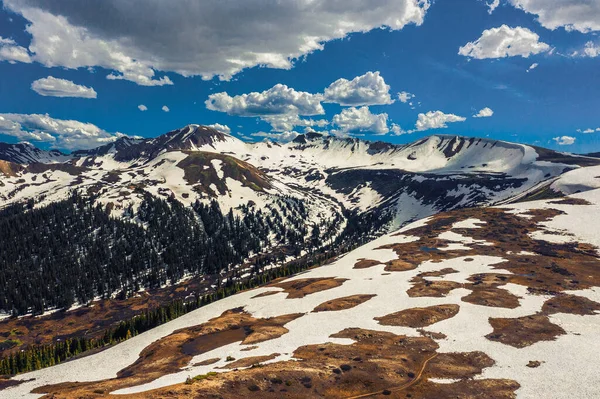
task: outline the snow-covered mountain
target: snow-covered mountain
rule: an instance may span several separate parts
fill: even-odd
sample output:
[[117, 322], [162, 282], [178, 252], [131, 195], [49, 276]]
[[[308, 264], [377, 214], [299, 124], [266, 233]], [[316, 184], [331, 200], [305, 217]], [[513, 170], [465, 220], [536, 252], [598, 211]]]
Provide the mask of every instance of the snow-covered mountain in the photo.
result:
[[311, 222], [326, 214], [337, 214], [345, 210], [361, 213], [372, 213], [385, 217], [390, 228], [400, 227], [410, 221], [446, 210], [505, 202], [551, 183], [561, 175], [582, 165], [599, 164], [598, 159], [567, 155], [523, 145], [485, 139], [438, 135], [428, 137], [407, 145], [397, 145], [346, 138], [326, 137], [314, 132], [299, 136], [292, 142], [284, 144], [267, 141], [248, 143], [206, 126], [189, 125], [152, 139], [121, 139], [93, 150], [77, 151], [69, 155], [53, 151], [41, 151], [27, 144], [3, 147], [6, 161], [0, 194], [2, 205], [33, 198], [43, 198], [41, 204], [63, 198], [73, 189], [96, 195], [101, 203], [110, 204], [114, 216], [118, 216], [131, 205], [136, 207], [144, 193], [166, 197], [173, 197], [186, 204], [216, 199], [224, 211], [250, 203], [262, 208], [280, 196], [291, 196], [306, 202], [311, 211]]
[[57, 150], [52, 150], [48, 151], [39, 149], [33, 145], [26, 142], [15, 144], [0, 143], [0, 160], [19, 164], [40, 163], [56, 163], [63, 162], [71, 158], [69, 156]]
[[[78, 357], [55, 366], [46, 346], [24, 352], [12, 338], [15, 327], [1, 332], [22, 360], [3, 360], [4, 370], [14, 373], [52, 366], [0, 381], [1, 397], [35, 397], [46, 394], [55, 398], [105, 397], [116, 393], [124, 398], [199, 397], [367, 397], [375, 395], [421, 398], [459, 397], [528, 398], [593, 397], [600, 383], [595, 367], [578, 367], [597, 364], [600, 270], [598, 218], [600, 214], [600, 159], [494, 140], [436, 135], [405, 145], [328, 137], [311, 132], [285, 144], [271, 142], [247, 143], [205, 126], [190, 125], [150, 140], [124, 138], [96, 149], [56, 155], [26, 147], [0, 162], [0, 200], [3, 241], [0, 300], [15, 315], [80, 305], [82, 314], [92, 309], [113, 315], [112, 307], [136, 302], [149, 289], [171, 289], [189, 300], [204, 295], [201, 308], [168, 322], [166, 318], [141, 334], [123, 327], [124, 342], [114, 346], [111, 331], [105, 349], [73, 348], [67, 336], [34, 336], [33, 323], [61, 323], [71, 311], [40, 318], [12, 318], [33, 327], [19, 338], [43, 344], [54, 342]], [[219, 293], [236, 292], [250, 279], [269, 284], [213, 302]], [[276, 273], [302, 260], [305, 272], [284, 280]], [[199, 279], [198, 292], [187, 291], [186, 278]], [[139, 314], [128, 321], [133, 327], [152, 317]], [[380, 237], [350, 251], [376, 231]]]
[[107, 397], [114, 394], [124, 398], [254, 397], [327, 398], [334, 397], [455, 398], [596, 398], [600, 381], [597, 356], [600, 340], [600, 269], [598, 224], [600, 220], [600, 190], [594, 190], [561, 199], [545, 200], [496, 207], [465, 209], [441, 214], [415, 222], [397, 232], [383, 236], [319, 268], [214, 302], [172, 321], [102, 351], [55, 366], [14, 377], [2, 395], [6, 398], [34, 398], [44, 394], [54, 398]]

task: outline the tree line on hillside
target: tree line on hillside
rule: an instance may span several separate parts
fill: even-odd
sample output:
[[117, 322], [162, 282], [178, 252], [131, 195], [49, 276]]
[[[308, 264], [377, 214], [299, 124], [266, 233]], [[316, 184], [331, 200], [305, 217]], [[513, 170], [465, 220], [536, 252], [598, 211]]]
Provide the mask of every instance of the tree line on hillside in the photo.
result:
[[239, 216], [230, 211], [224, 214], [215, 200], [208, 204], [197, 202], [190, 208], [174, 199], [161, 199], [147, 194], [137, 210], [125, 209], [126, 218], [111, 217], [105, 206], [98, 203], [92, 198], [73, 192], [67, 199], [36, 208], [33, 201], [10, 206], [0, 211], [0, 309], [13, 315], [38, 314], [49, 308], [68, 308], [76, 303], [85, 304], [96, 298], [108, 298], [117, 294], [126, 297], [143, 288], [155, 288], [178, 281], [187, 275], [218, 274], [273, 245], [284, 246], [297, 256], [303, 250], [312, 251], [330, 239], [336, 230], [331, 227], [341, 224], [340, 214], [319, 224], [307, 225], [308, 212], [302, 201], [289, 197], [281, 197], [276, 204], [262, 210], [252, 206], [241, 206]]

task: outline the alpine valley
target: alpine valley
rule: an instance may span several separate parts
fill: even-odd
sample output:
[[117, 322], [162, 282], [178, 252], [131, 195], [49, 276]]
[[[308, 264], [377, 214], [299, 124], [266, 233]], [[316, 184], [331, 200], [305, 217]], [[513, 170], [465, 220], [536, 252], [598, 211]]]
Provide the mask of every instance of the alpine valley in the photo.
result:
[[[404, 146], [307, 133], [289, 142], [245, 142], [207, 126], [189, 125], [151, 139], [122, 138], [98, 148], [67, 153], [39, 149], [28, 143], [0, 144], [0, 364], [0, 374], [17, 376], [0, 380], [1, 397], [89, 398], [118, 396], [126, 398], [201, 397], [367, 397], [384, 394], [402, 398], [477, 397], [562, 397], [574, 385], [587, 397], [581, 386], [599, 387], [598, 377], [575, 367], [598, 348], [598, 334], [584, 318], [597, 318], [600, 278], [599, 237], [585, 227], [600, 222], [600, 158], [487, 139], [435, 134]], [[574, 366], [563, 372], [562, 361]], [[556, 356], [569, 350], [570, 358]]]

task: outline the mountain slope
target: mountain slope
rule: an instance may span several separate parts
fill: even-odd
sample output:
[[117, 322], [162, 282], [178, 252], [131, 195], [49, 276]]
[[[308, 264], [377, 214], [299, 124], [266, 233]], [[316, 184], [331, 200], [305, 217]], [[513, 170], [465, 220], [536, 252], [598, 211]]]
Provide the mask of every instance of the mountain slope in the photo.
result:
[[41, 163], [54, 163], [63, 162], [69, 159], [71, 157], [57, 150], [46, 151], [37, 148], [31, 144], [27, 143], [9, 144], [0, 142], [0, 160], [6, 161], [18, 164]]
[[[400, 227], [412, 221], [444, 211], [509, 202], [536, 190], [572, 192], [586, 188], [570, 175], [583, 174], [581, 179], [591, 181], [588, 170], [577, 165], [600, 164], [599, 160], [498, 141], [450, 136], [431, 136], [407, 145], [398, 145], [322, 136], [315, 133], [304, 135], [287, 144], [267, 142], [247, 143], [208, 127], [190, 125], [153, 139], [120, 139], [116, 142], [91, 150], [74, 152], [63, 162], [43, 163], [35, 162], [13, 163], [0, 160], [0, 200], [3, 207], [15, 205], [9, 212], [28, 212], [32, 208], [43, 214], [79, 203], [71, 201], [74, 192], [86, 201], [81, 214], [70, 215], [67, 220], [100, 220], [109, 230], [99, 229], [107, 248], [96, 248], [95, 237], [100, 226], [63, 223], [55, 217], [40, 224], [41, 216], [25, 223], [31, 231], [45, 231], [28, 239], [29, 247], [20, 252], [45, 254], [41, 262], [19, 256], [20, 251], [7, 251], [2, 259], [4, 278], [17, 285], [0, 294], [0, 310], [13, 314], [36, 313], [86, 302], [95, 296], [109, 297], [121, 291], [131, 295], [141, 288], [154, 288], [158, 284], [175, 283], [185, 276], [223, 272], [251, 258], [265, 256], [273, 261], [321, 250], [336, 243], [355, 244]], [[220, 237], [233, 252], [220, 248], [212, 268], [206, 267], [205, 255], [187, 253], [191, 242], [165, 253], [168, 242], [156, 246], [155, 237], [174, 235], [177, 226], [160, 218], [170, 209], [181, 226], [190, 225], [191, 232], [180, 233], [201, 240], [197, 249], [206, 247], [206, 237], [192, 231], [206, 229], [206, 223], [197, 223], [197, 208], [217, 205], [223, 217], [231, 212], [228, 230], [237, 232]], [[96, 218], [97, 209], [123, 222], [145, 254], [140, 255], [132, 248], [120, 248], [117, 224], [110, 219]], [[257, 244], [249, 248], [237, 245], [242, 229], [233, 229], [234, 217], [261, 231]], [[67, 284], [51, 277], [59, 269], [64, 274], [65, 260], [79, 268], [66, 274], [87, 276], [75, 280], [90, 281], [91, 289], [75, 282]], [[36, 272], [40, 267], [49, 275], [49, 286], [32, 291], [18, 271], [23, 270], [40, 285]], [[4, 247], [13, 249], [23, 247], [15, 228], [1, 241]], [[160, 209], [162, 213], [148, 214], [148, 202], [167, 200], [167, 205], [149, 209]], [[142, 229], [162, 224], [163, 231], [146, 235]], [[54, 248], [58, 237], [72, 246]], [[79, 233], [68, 237], [61, 233], [66, 228]], [[85, 260], [104, 259], [99, 266]], [[113, 246], [122, 249], [116, 255]]]
[[577, 162], [587, 165], [597, 164], [597, 160], [581, 157], [575, 157], [546, 150], [543, 155], [548, 159], [550, 154], [556, 154], [555, 161], [538, 161], [539, 155], [533, 147], [484, 139], [468, 138], [452, 136], [432, 136], [404, 146], [366, 142], [356, 139], [339, 139], [313, 134], [309, 136], [301, 136], [290, 144], [257, 143], [245, 160], [262, 168], [285, 183], [297, 185], [321, 192], [339, 201], [347, 208], [362, 211], [372, 211], [388, 215], [393, 220], [392, 228], [397, 228], [408, 222], [437, 212], [465, 207], [487, 205], [503, 202], [528, 190], [545, 181], [549, 181], [567, 171], [577, 168]]
[[[6, 203], [43, 195], [50, 201], [66, 196], [71, 189], [94, 190], [103, 187], [99, 200], [105, 203], [114, 202], [114, 216], [131, 204], [136, 205], [140, 199], [136, 195], [126, 194], [133, 185], [155, 195], [171, 195], [185, 203], [215, 198], [225, 211], [253, 200], [260, 207], [269, 202], [268, 196], [283, 193], [333, 209], [342, 207], [358, 212], [372, 211], [385, 214], [398, 227], [411, 220], [440, 211], [469, 206], [487, 205], [507, 200], [582, 164], [599, 164], [597, 159], [566, 155], [522, 145], [489, 140], [451, 136], [432, 136], [407, 145], [394, 145], [385, 143], [327, 137], [314, 133], [300, 136], [291, 143], [283, 144], [269, 142], [247, 143], [205, 126], [190, 125], [153, 139], [136, 140], [124, 138], [94, 150], [74, 152], [66, 163], [78, 167], [59, 170], [57, 166], [47, 167], [43, 172], [25, 171], [6, 183], [0, 194]], [[219, 177], [220, 185], [212, 178], [190, 181], [178, 170], [185, 164], [189, 175], [192, 153], [199, 151], [218, 154], [239, 160], [237, 168], [255, 171]], [[255, 196], [245, 178], [258, 175], [262, 174], [260, 187], [265, 195]], [[217, 164], [203, 166], [206, 171], [221, 176], [223, 172]], [[217, 191], [210, 185], [221, 186]]]
[[34, 387], [37, 393], [51, 392], [54, 398], [97, 397], [113, 393], [125, 398], [188, 397], [192, 396], [255, 397], [352, 397], [379, 394], [418, 398], [461, 396], [467, 397], [532, 398], [594, 397], [600, 382], [595, 368], [600, 328], [600, 242], [592, 227], [600, 224], [600, 191], [594, 190], [557, 200], [548, 200], [491, 208], [462, 209], [418, 221], [393, 234], [386, 235], [347, 254], [332, 263], [291, 278], [218, 301], [100, 353], [18, 377], [24, 383], [3, 392], [6, 398], [26, 397]]
[[[584, 397], [600, 384], [594, 373], [579, 370], [578, 363], [590, 364], [598, 342], [599, 278], [597, 215], [600, 160], [511, 143], [450, 136], [432, 136], [404, 146], [306, 134], [289, 143], [246, 143], [203, 126], [190, 125], [154, 139], [123, 139], [94, 150], [75, 152], [59, 163], [0, 161], [1, 232], [0, 307], [14, 314], [66, 309], [48, 316], [0, 321], [1, 349], [15, 354], [0, 361], [2, 370], [16, 373], [57, 363], [46, 357], [60, 345], [61, 361], [79, 353], [120, 316], [113, 311], [126, 305], [130, 320], [115, 327], [124, 343], [89, 356], [0, 382], [3, 397], [27, 397], [33, 388], [57, 398], [102, 397], [114, 392], [126, 398], [210, 396], [235, 397], [285, 395], [292, 397], [353, 397], [380, 393], [421, 398], [454, 395], [500, 397], [563, 397], [569, 394]], [[294, 262], [322, 263], [327, 252], [342, 253], [374, 238], [379, 238], [317, 269], [215, 302], [170, 322], [169, 292], [205, 305], [227, 292], [237, 292], [248, 279], [265, 283]], [[49, 336], [66, 317], [70, 305], [99, 307], [100, 320], [66, 328], [70, 335]], [[148, 288], [160, 293], [155, 312], [144, 312], [135, 304]], [[24, 350], [14, 338], [15, 325], [26, 341], [44, 345]], [[136, 330], [136, 325], [155, 317], [149, 324], [158, 328]], [[509, 204], [533, 197], [551, 198], [543, 201]], [[417, 219], [397, 233], [384, 234]], [[114, 343], [108, 329], [106, 344]], [[560, 390], [551, 384], [561, 378]], [[73, 385], [66, 380], [88, 381]]]

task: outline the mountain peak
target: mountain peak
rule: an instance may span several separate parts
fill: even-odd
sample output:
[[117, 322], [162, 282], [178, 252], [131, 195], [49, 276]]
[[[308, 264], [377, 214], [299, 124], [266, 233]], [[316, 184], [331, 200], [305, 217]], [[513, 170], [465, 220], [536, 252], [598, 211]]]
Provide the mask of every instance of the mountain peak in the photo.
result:
[[11, 162], [18, 164], [41, 163], [49, 163], [62, 162], [68, 159], [69, 156], [57, 150], [43, 150], [36, 147], [32, 144], [28, 142], [21, 142], [16, 144], [0, 143], [0, 160]]
[[195, 150], [207, 146], [214, 147], [216, 143], [232, 140], [237, 140], [232, 136], [217, 130], [211, 127], [203, 125], [190, 124], [178, 129], [167, 133], [148, 142], [160, 146], [167, 150]]
[[163, 152], [168, 151], [194, 151], [209, 147], [213, 149], [220, 143], [237, 143], [239, 140], [230, 135], [217, 130], [211, 127], [197, 124], [189, 124], [181, 128], [174, 130], [154, 138], [135, 141], [129, 143], [121, 149], [117, 148], [115, 159], [119, 161], [127, 161], [139, 158], [151, 159]]
[[110, 153], [117, 153], [124, 150], [129, 147], [136, 144], [141, 142], [143, 139], [124, 136], [119, 138], [113, 142], [92, 149], [86, 150], [82, 150], [74, 151], [71, 155], [75, 157], [96, 156], [101, 156], [106, 155]]
[[308, 142], [306, 141], [310, 141], [320, 139], [324, 137], [324, 135], [320, 133], [314, 132], [306, 132], [308, 133], [298, 135], [293, 141], [295, 143], [304, 144]]

